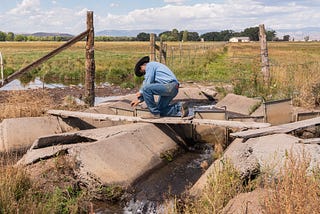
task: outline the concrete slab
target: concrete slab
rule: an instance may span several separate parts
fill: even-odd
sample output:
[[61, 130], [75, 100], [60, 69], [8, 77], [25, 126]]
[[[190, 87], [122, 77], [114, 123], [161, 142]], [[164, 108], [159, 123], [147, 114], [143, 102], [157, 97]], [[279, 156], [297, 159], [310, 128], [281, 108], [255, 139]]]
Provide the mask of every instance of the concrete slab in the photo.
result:
[[0, 125], [0, 152], [7, 152], [28, 149], [37, 138], [41, 136], [66, 132], [79, 130], [76, 128], [74, 128], [66, 123], [59, 117], [50, 116], [48, 117], [34, 117], [16, 118], [4, 119]]
[[191, 189], [190, 191], [191, 195], [198, 195], [205, 186], [209, 175], [216, 172], [221, 168], [221, 164], [229, 160], [239, 172], [242, 178], [245, 179], [264, 170], [268, 170], [268, 172], [277, 175], [284, 164], [288, 154], [291, 154], [299, 160], [304, 156], [310, 158], [310, 170], [320, 165], [320, 146], [316, 144], [302, 144], [300, 138], [285, 134], [275, 134], [271, 135], [249, 139], [245, 142], [241, 139], [236, 139], [226, 150], [222, 158], [215, 161], [201, 177]]
[[244, 115], [249, 115], [255, 111], [261, 104], [262, 103], [260, 99], [256, 99], [250, 98], [243, 96], [230, 93], [231, 94], [228, 94], [220, 101], [216, 104], [216, 106], [221, 108], [225, 106], [227, 111]]
[[[99, 182], [105, 185], [119, 185], [125, 188], [129, 187], [138, 179], [142, 176], [165, 162], [163, 158], [178, 151], [179, 147], [171, 137], [152, 124], [140, 123], [131, 124], [80, 131], [73, 133], [67, 133], [59, 135], [60, 139], [64, 136], [76, 135], [80, 136], [84, 139], [93, 139], [89, 142], [80, 142], [76, 143], [73, 141], [69, 145], [67, 141], [64, 145], [50, 146], [50, 139], [52, 139], [51, 145], [56, 143], [54, 136], [47, 136], [37, 140], [33, 146], [34, 149], [29, 150], [18, 163], [20, 165], [25, 165], [34, 163], [44, 157], [48, 158], [63, 150], [69, 155], [77, 161], [78, 169], [75, 169], [83, 182]], [[40, 141], [46, 141], [47, 147], [39, 146]]]

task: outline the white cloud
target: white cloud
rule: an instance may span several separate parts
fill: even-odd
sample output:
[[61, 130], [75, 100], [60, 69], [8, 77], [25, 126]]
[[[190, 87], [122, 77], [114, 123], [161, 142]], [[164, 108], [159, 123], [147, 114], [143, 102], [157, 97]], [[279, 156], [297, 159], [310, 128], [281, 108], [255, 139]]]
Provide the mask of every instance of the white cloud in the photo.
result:
[[175, 28], [181, 30], [185, 29], [192, 30], [217, 30], [217, 31], [229, 29], [234, 30], [242, 30], [248, 27], [258, 26], [260, 24], [264, 24], [268, 29], [291, 28], [306, 26], [315, 26], [320, 27], [318, 23], [319, 17], [318, 8], [312, 8], [304, 6], [300, 4], [285, 4], [273, 6], [264, 4], [260, 2], [252, 0], [245, 0], [241, 1], [229, 0], [222, 3], [210, 3], [190, 5], [168, 5], [163, 7], [134, 10], [125, 15], [117, 15], [109, 14], [105, 17], [99, 15], [99, 22], [96, 27], [100, 29], [113, 29], [117, 28], [128, 29], [165, 29], [169, 30]]
[[[243, 1], [234, 0], [214, 1], [217, 3], [200, 3], [192, 5], [188, 5], [180, 4], [189, 1], [177, 0], [164, 0], [168, 5], [160, 7], [132, 10], [126, 14], [116, 15], [111, 12], [105, 15], [94, 12], [94, 16], [95, 31], [110, 29], [137, 29], [141, 30], [156, 29], [170, 30], [174, 28], [181, 30], [192, 30], [196, 31], [205, 30], [216, 31], [227, 30], [242, 30], [248, 27], [258, 26], [260, 24], [265, 24], [266, 28], [275, 30], [282, 29], [288, 29], [292, 30], [300, 28], [309, 27], [320, 28], [320, 13], [318, 12], [320, 8], [320, 3], [313, 3], [316, 1], [308, 0], [304, 1], [300, 0], [292, 1], [287, 0], [279, 2], [274, 0], [241, 0]], [[83, 31], [86, 26], [86, 12], [88, 9], [84, 7], [62, 8], [55, 7], [50, 9], [43, 9], [40, 4], [40, 0], [22, 0], [17, 6], [6, 13], [0, 13], [2, 30], [16, 32], [34, 32], [38, 31], [57, 32], [64, 32], [76, 34]], [[115, 3], [108, 5], [114, 7], [119, 6]]]
[[40, 0], [24, 0], [19, 4], [18, 4], [16, 8], [14, 8], [8, 12], [10, 13], [8, 14], [14, 15], [29, 14], [39, 10], [40, 4]]

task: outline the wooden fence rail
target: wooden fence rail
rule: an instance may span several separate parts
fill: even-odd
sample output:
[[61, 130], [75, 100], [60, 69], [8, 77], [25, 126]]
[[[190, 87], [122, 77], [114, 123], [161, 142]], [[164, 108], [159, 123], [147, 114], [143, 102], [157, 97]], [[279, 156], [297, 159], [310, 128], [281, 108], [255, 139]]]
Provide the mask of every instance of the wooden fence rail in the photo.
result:
[[0, 88], [4, 86], [14, 80], [18, 78], [23, 74], [33, 69], [56, 55], [74, 44], [79, 41], [87, 37], [86, 48], [86, 69], [85, 98], [85, 102], [90, 106], [94, 106], [94, 97], [95, 99], [94, 90], [95, 69], [94, 52], [94, 39], [93, 16], [93, 12], [88, 10], [87, 15], [87, 30], [76, 36], [70, 40], [54, 50], [42, 57], [10, 75], [4, 79], [0, 84]]

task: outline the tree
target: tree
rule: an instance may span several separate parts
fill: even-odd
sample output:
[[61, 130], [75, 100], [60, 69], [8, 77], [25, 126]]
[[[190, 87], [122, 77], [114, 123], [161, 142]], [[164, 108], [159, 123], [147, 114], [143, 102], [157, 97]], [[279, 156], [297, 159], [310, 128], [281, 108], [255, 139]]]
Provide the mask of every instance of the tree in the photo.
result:
[[251, 41], [259, 41], [259, 27], [249, 27], [251, 28], [246, 28], [243, 32], [243, 36], [247, 36], [249, 37]]
[[182, 41], [183, 41], [187, 42], [188, 40], [188, 31], [186, 30], [184, 31], [183, 32]]
[[177, 29], [173, 29], [171, 33], [172, 38], [173, 36], [173, 41], [180, 41], [181, 40], [179, 32]]
[[310, 38], [309, 36], [305, 36], [304, 39], [304, 41], [308, 42]]
[[188, 41], [199, 41], [200, 39], [199, 34], [196, 32], [188, 32]]
[[6, 41], [14, 41], [14, 33], [12, 32], [8, 32], [6, 37]]
[[23, 35], [19, 34], [15, 36], [14, 41], [27, 41], [27, 37]]
[[150, 39], [150, 34], [148, 33], [142, 32], [137, 35], [137, 40], [140, 41], [149, 41]]
[[206, 41], [218, 41], [216, 40], [217, 38], [218, 32], [207, 32], [209, 33], [202, 34], [200, 37], [204, 39]]
[[267, 41], [274, 41], [276, 37], [276, 32], [273, 30], [268, 30], [270, 31], [266, 31], [266, 37]]
[[284, 35], [283, 37], [283, 41], [289, 41], [290, 37], [290, 35]]
[[6, 41], [6, 37], [8, 35], [4, 32], [0, 31], [0, 41]]

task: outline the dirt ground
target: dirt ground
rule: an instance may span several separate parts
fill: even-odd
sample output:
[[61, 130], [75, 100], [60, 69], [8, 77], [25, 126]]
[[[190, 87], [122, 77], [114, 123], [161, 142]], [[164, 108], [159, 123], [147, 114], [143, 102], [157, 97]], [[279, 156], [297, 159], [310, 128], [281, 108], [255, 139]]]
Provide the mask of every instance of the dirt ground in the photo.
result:
[[[48, 94], [53, 101], [57, 104], [61, 104], [64, 100], [66, 96], [70, 96], [81, 99], [84, 97], [85, 90], [83, 87], [75, 86], [69, 86], [71, 87], [57, 88], [34, 89], [23, 90], [19, 91], [10, 91], [4, 90], [0, 91], [0, 103], [4, 103], [8, 101], [8, 97], [14, 93], [18, 93], [22, 95], [25, 93], [29, 96], [35, 97], [33, 98], [39, 97], [39, 100], [43, 95], [44, 93]], [[120, 86], [111, 85], [109, 86], [100, 86], [95, 88], [95, 96], [98, 97], [117, 96], [124, 95], [132, 93], [134, 93], [138, 90], [136, 89], [121, 88]]]

